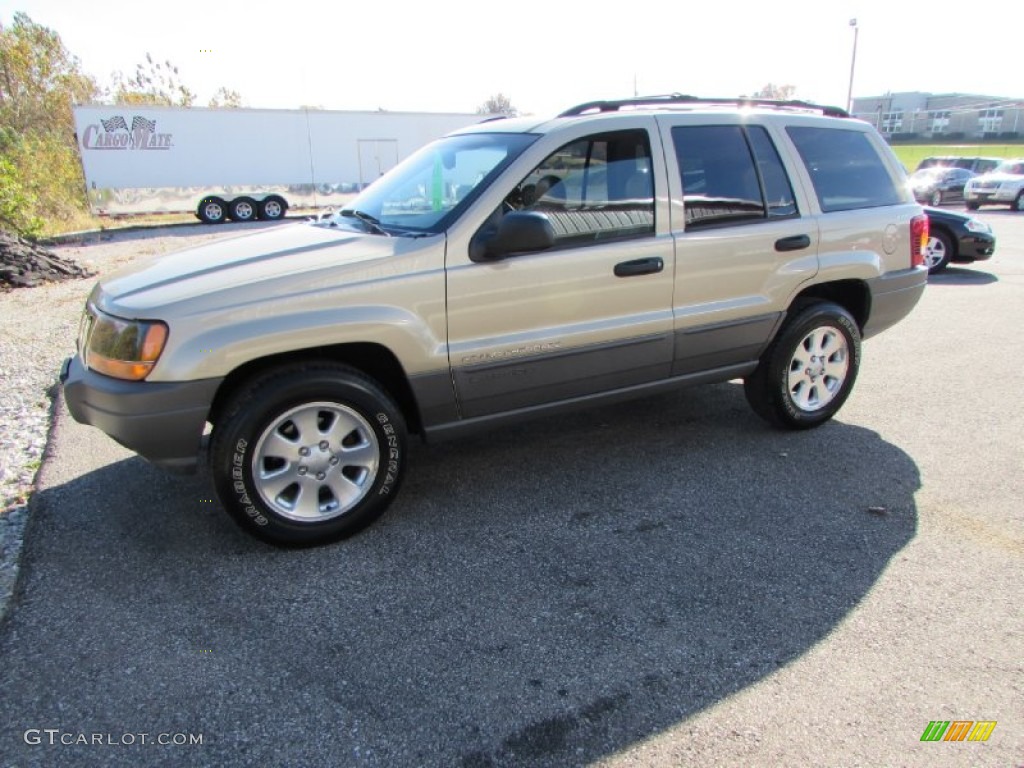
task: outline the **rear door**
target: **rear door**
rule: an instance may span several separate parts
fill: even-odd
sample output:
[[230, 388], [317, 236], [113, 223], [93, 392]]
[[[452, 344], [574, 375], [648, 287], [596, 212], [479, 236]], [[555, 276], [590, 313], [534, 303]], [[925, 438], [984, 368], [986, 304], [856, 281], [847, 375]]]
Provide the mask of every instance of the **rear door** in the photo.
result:
[[674, 376], [741, 365], [757, 359], [779, 324], [791, 296], [817, 273], [819, 236], [816, 218], [809, 213], [800, 185], [793, 182], [794, 171], [777, 149], [778, 136], [769, 126], [750, 123], [737, 115], [718, 115], [711, 123], [706, 114], [658, 117], [666, 152], [672, 208], [671, 229], [675, 244], [676, 268], [673, 310], [674, 318]]

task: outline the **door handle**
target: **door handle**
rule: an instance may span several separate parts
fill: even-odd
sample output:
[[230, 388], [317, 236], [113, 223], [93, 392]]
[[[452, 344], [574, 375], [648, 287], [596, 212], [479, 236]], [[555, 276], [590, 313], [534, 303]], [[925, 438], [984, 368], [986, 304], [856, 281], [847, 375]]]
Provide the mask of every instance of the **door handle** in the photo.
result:
[[810, 247], [811, 241], [809, 235], [797, 235], [779, 239], [775, 243], [775, 250], [780, 252], [800, 250]]
[[623, 262], [615, 265], [614, 270], [615, 277], [623, 277], [657, 273], [662, 271], [664, 267], [663, 259], [659, 257], [647, 258]]

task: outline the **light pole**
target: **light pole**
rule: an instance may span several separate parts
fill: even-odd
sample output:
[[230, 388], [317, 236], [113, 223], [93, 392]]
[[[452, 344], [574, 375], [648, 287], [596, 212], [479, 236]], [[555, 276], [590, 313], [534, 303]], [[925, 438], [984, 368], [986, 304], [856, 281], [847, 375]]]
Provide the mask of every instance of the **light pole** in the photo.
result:
[[854, 37], [851, 61], [849, 84], [847, 106], [847, 111], [852, 113], [852, 94], [856, 57], [859, 28], [855, 18], [849, 20], [849, 25], [854, 28]]

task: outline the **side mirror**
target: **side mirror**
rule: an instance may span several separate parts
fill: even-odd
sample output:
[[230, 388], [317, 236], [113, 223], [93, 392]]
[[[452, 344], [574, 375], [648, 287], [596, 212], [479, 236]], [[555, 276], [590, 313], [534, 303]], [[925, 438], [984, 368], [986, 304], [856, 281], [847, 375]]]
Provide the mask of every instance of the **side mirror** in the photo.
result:
[[495, 260], [517, 253], [542, 251], [551, 247], [555, 244], [554, 230], [548, 218], [542, 213], [531, 211], [514, 211], [504, 215], [496, 228], [491, 227], [481, 230], [473, 239], [470, 246], [470, 259], [477, 262]]

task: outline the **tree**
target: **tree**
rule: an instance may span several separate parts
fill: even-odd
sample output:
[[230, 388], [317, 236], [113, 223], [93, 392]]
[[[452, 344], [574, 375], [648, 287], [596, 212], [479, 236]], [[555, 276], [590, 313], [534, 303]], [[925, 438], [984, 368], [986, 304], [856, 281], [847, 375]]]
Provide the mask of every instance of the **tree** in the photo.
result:
[[751, 98], [758, 99], [778, 100], [784, 101], [793, 99], [796, 91], [796, 87], [792, 85], [784, 85], [776, 86], [770, 82], [753, 94]]
[[16, 13], [9, 28], [0, 27], [0, 226], [22, 234], [37, 234], [44, 219], [66, 220], [70, 214], [85, 207], [85, 188], [75, 140], [72, 104], [93, 101], [99, 93], [95, 80], [81, 71], [78, 60], [67, 51], [57, 33], [34, 22], [25, 13]]
[[70, 137], [73, 124], [71, 104], [91, 101], [99, 94], [95, 79], [81, 72], [78, 60], [65, 49], [58, 33], [32, 21], [26, 13], [18, 12], [14, 16], [12, 25], [6, 29], [0, 23], [0, 125], [12, 129], [19, 134], [44, 134], [59, 133]]
[[222, 86], [218, 90], [210, 100], [207, 106], [214, 107], [227, 107], [236, 108], [242, 106], [242, 101], [240, 93]]
[[137, 65], [135, 75], [128, 79], [120, 72], [114, 74], [112, 93], [114, 102], [119, 104], [138, 105], [191, 106], [195, 101], [197, 95], [180, 81], [178, 68], [169, 61], [155, 62], [150, 54], [146, 53], [146, 63]]
[[499, 114], [511, 117], [517, 116], [519, 113], [518, 109], [512, 105], [510, 98], [500, 92], [490, 97], [481, 105], [477, 109], [477, 114]]

